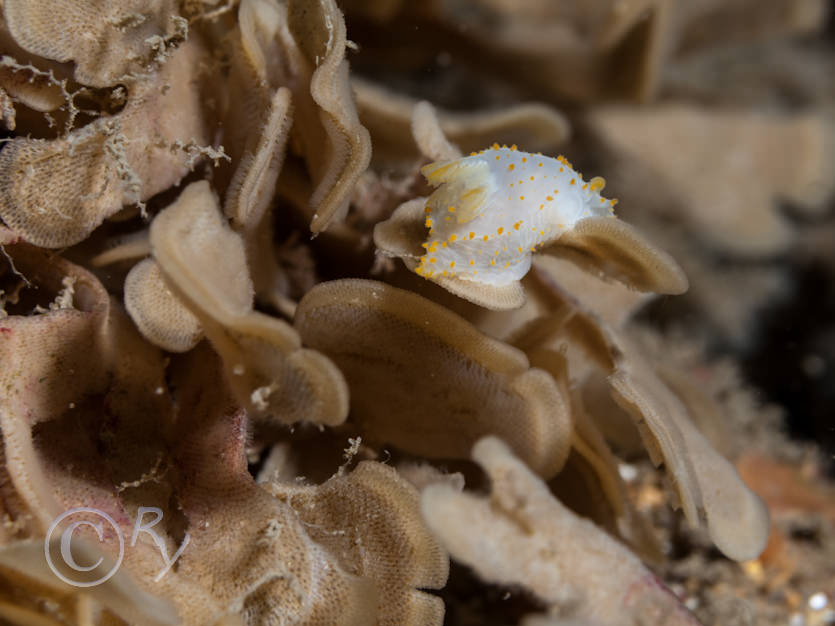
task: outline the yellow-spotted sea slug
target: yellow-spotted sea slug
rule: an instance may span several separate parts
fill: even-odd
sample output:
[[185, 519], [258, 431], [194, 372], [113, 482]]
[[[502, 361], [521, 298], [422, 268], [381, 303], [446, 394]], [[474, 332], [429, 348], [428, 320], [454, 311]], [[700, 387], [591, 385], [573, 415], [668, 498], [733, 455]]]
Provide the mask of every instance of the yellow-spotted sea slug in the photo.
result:
[[598, 176], [587, 183], [564, 156], [552, 158], [495, 145], [491, 148], [456, 160], [431, 163], [421, 169], [428, 182], [437, 188], [427, 201], [424, 211], [428, 237], [422, 245], [425, 251], [414, 271], [428, 279], [450, 276], [498, 286], [520, 280], [529, 270], [533, 251], [554, 241], [583, 218], [614, 216], [615, 200], [608, 200], [599, 195], [606, 182]]
[[539, 251], [568, 260], [594, 275], [607, 280], [617, 280], [636, 290], [670, 294], [684, 293], [688, 286], [687, 278], [671, 256], [648, 241], [638, 230], [613, 215], [616, 201], [599, 195], [606, 182], [598, 176], [586, 182], [565, 157], [551, 158], [496, 145], [467, 157], [432, 162], [421, 170], [435, 190], [429, 198], [415, 198], [400, 205], [388, 219], [375, 225], [374, 241], [381, 254], [400, 258], [408, 269], [464, 299], [493, 310], [517, 309], [525, 303], [525, 292], [521, 281], [531, 267], [533, 253]]

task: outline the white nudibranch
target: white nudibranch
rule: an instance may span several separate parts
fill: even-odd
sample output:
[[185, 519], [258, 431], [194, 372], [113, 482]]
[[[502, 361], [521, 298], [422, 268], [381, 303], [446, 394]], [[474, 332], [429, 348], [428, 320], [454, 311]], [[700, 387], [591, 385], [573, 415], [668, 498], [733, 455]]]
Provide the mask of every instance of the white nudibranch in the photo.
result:
[[532, 253], [557, 239], [580, 220], [589, 217], [614, 216], [613, 208], [617, 201], [604, 199], [599, 193], [605, 185], [604, 178], [596, 177], [586, 182], [565, 157], [552, 158], [494, 144], [491, 148], [459, 159], [428, 164], [420, 170], [431, 185], [437, 188], [427, 200], [425, 208], [425, 225], [428, 229], [428, 237], [422, 245], [424, 252], [414, 272], [426, 278], [454, 277], [499, 286], [520, 280], [530, 269]]

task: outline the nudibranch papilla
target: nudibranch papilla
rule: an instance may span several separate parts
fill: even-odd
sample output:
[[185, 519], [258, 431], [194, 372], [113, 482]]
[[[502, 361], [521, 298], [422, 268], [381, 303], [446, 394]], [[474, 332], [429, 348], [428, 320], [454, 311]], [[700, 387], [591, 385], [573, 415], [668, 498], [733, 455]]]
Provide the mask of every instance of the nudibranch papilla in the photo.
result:
[[553, 242], [582, 219], [589, 217], [614, 216], [613, 208], [617, 201], [603, 198], [600, 193], [605, 184], [604, 178], [596, 177], [586, 182], [564, 156], [552, 158], [494, 144], [491, 148], [455, 160], [435, 162], [424, 166], [420, 171], [431, 185], [437, 188], [427, 200], [425, 208], [425, 225], [428, 229], [428, 237], [422, 245], [424, 251], [414, 272], [426, 278], [455, 277], [499, 286], [521, 279], [530, 269], [531, 255], [538, 248]]

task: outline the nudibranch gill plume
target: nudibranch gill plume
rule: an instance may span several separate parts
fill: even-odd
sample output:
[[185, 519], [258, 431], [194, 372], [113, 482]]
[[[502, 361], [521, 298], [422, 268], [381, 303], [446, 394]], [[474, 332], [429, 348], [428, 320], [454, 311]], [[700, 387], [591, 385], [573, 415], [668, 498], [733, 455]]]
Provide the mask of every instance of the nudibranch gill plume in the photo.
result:
[[530, 269], [532, 252], [553, 242], [583, 218], [613, 216], [616, 200], [603, 198], [600, 194], [606, 183], [602, 177], [594, 177], [587, 183], [564, 156], [552, 158], [494, 144], [491, 148], [455, 160], [435, 162], [424, 166], [420, 171], [431, 185], [437, 188], [427, 200], [425, 208], [425, 225], [428, 229], [427, 239], [422, 245], [424, 252], [414, 271], [425, 278], [453, 277], [499, 286], [520, 280]]

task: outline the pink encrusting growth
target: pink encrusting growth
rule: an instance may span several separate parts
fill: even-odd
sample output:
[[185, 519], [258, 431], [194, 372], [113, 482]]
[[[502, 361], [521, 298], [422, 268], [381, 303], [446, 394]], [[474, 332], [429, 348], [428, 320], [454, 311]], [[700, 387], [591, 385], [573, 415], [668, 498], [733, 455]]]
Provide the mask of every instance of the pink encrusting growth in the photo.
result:
[[614, 216], [615, 200], [608, 200], [599, 194], [605, 185], [604, 178], [596, 177], [586, 182], [563, 155], [553, 158], [495, 144], [490, 148], [456, 160], [431, 163], [420, 169], [428, 182], [437, 188], [426, 202], [424, 223], [429, 234], [422, 246], [425, 251], [414, 271], [426, 278], [457, 277], [493, 285], [504, 285], [518, 280], [529, 271], [532, 252], [554, 241], [583, 218]]

